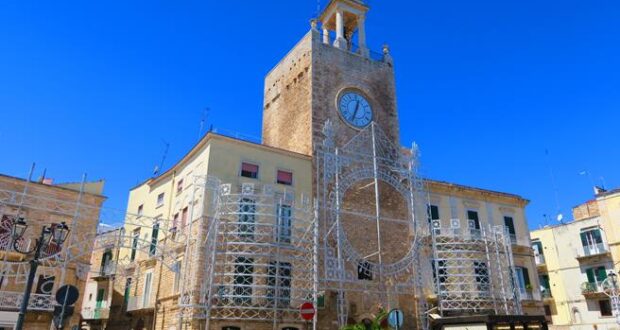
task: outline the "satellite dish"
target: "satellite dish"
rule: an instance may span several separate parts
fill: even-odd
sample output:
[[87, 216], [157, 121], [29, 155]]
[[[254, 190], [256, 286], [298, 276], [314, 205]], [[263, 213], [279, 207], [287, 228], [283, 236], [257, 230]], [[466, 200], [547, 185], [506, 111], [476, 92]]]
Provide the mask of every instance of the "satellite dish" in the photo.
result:
[[563, 219], [563, 215], [562, 213], [558, 213], [557, 217], [557, 221], [561, 222]]

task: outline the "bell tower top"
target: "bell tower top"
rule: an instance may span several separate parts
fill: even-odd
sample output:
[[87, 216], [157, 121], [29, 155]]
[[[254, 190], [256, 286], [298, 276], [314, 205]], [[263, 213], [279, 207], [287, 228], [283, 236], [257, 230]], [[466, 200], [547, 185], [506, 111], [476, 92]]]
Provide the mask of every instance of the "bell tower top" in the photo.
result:
[[366, 45], [365, 18], [367, 12], [370, 8], [360, 0], [331, 0], [318, 19], [322, 24], [324, 42], [329, 43], [329, 31], [334, 31], [336, 36], [333, 46], [342, 49], [352, 51], [352, 38], [354, 33], [358, 31], [358, 40], [359, 52], [362, 56], [369, 57], [369, 51]]

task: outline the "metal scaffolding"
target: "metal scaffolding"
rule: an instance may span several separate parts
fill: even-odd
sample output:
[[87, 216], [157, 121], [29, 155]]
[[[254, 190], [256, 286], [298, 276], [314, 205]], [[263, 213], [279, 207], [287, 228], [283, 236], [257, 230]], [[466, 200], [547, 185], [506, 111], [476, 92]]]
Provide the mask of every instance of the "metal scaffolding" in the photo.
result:
[[473, 220], [466, 221], [467, 226], [462, 226], [462, 221], [458, 219], [451, 219], [449, 226], [442, 226], [441, 220], [433, 220], [432, 237], [433, 257], [431, 261], [433, 281], [437, 298], [440, 316], [495, 314], [493, 315], [521, 315], [521, 305], [519, 300], [513, 261], [510, 237], [504, 226], [484, 227], [478, 228]]
[[204, 220], [200, 229], [189, 231], [196, 234], [188, 245], [188, 253], [197, 263], [187, 263], [186, 274], [193, 274], [184, 281], [182, 292], [180, 319], [182, 324], [204, 318], [207, 329], [211, 321], [226, 320], [237, 320], [271, 322], [275, 330], [280, 323], [300, 323], [299, 306], [305, 302], [314, 302], [316, 298], [315, 248], [317, 237], [315, 213], [309, 197], [297, 194], [292, 190], [279, 190], [272, 185], [259, 185], [251, 183], [243, 183], [239, 185], [225, 184], [218, 185], [213, 180], [211, 185], [195, 185], [206, 190], [203, 196], [210, 196]]
[[319, 213], [322, 218], [320, 247], [322, 252], [321, 290], [336, 292], [338, 322], [341, 327], [347, 324], [352, 306], [368, 311], [377, 305], [385, 309], [400, 307], [401, 298], [410, 299], [411, 313], [417, 313], [418, 327], [425, 327], [425, 317], [426, 303], [421, 295], [422, 289], [418, 264], [422, 257], [424, 236], [428, 236], [428, 227], [421, 225], [420, 219], [425, 219], [425, 208], [426, 202], [423, 183], [417, 175], [418, 150], [415, 145], [410, 149], [400, 149], [374, 122], [355, 136], [342, 147], [336, 147], [335, 136], [331, 122], [327, 121], [323, 130], [325, 139], [322, 145], [317, 146], [316, 159], [317, 196], [319, 201]]

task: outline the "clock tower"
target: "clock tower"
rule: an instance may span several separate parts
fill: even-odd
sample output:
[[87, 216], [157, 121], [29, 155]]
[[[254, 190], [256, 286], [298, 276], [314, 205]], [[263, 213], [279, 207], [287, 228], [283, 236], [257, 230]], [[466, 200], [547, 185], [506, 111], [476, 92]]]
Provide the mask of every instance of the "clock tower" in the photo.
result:
[[315, 146], [323, 140], [322, 127], [327, 120], [332, 121], [337, 145], [344, 144], [373, 121], [382, 129], [394, 144], [399, 145], [399, 133], [393, 64], [387, 45], [381, 54], [370, 52], [366, 44], [365, 20], [369, 7], [360, 0], [331, 0], [318, 19], [311, 22], [311, 29], [297, 44], [267, 75], [265, 79], [263, 121], [262, 135], [264, 144], [309, 155], [313, 154]]

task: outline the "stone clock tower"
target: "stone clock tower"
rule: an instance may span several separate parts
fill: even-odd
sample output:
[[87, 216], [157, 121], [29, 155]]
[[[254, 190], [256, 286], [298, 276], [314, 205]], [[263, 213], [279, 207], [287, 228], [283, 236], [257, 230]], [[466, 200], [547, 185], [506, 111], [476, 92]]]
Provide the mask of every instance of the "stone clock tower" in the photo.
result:
[[[263, 125], [262, 132], [264, 144], [305, 154], [312, 155], [315, 145], [324, 139], [321, 130], [325, 121], [329, 118], [334, 126], [337, 144], [344, 143], [374, 120], [395, 144], [399, 146], [399, 134], [393, 64], [387, 48], [383, 48], [383, 54], [370, 53], [366, 45], [365, 17], [369, 8], [361, 0], [331, 0], [317, 21], [312, 21], [311, 30], [268, 74], [265, 80]], [[353, 43], [356, 36], [357, 44]]]

